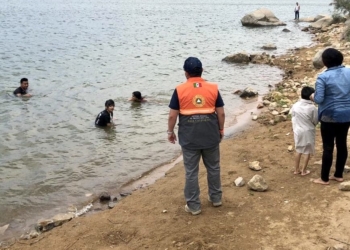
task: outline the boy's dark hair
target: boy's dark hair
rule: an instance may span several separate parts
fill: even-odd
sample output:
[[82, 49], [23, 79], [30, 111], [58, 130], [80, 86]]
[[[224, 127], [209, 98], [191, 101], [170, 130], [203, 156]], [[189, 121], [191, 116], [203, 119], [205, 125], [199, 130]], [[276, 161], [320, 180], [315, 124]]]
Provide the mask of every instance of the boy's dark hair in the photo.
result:
[[143, 98], [141, 94], [141, 92], [137, 91], [135, 91], [131, 94], [133, 94], [133, 96], [139, 100], [142, 100]]
[[105, 103], [105, 107], [115, 106], [115, 104], [113, 100], [111, 99], [107, 100]]
[[21, 85], [23, 81], [24, 82], [27, 81], [28, 83], [28, 79], [26, 78], [22, 78], [20, 81]]
[[315, 93], [315, 89], [311, 87], [307, 86], [305, 87], [303, 87], [301, 91], [301, 98], [306, 100], [310, 100], [310, 98], [311, 94]]
[[328, 68], [339, 66], [343, 63], [343, 56], [341, 52], [333, 48], [327, 48], [322, 54], [322, 60], [324, 65]]

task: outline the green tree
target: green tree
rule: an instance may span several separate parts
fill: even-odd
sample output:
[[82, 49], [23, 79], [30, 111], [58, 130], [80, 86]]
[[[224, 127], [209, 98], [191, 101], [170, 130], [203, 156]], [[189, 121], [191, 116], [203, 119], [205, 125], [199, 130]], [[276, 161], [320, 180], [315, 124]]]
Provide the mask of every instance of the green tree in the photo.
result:
[[339, 11], [344, 13], [345, 14], [349, 14], [350, 12], [350, 0], [334, 0], [334, 5], [335, 9]]

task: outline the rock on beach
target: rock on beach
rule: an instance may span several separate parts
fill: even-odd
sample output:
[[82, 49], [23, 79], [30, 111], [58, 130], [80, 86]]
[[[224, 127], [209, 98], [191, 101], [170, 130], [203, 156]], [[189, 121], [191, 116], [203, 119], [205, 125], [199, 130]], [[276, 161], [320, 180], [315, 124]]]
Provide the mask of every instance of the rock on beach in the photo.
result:
[[241, 20], [242, 25], [245, 26], [255, 27], [274, 26], [285, 26], [286, 24], [280, 21], [273, 13], [273, 12], [266, 8], [263, 8], [256, 10], [244, 16]]
[[248, 54], [241, 52], [243, 53], [239, 53], [227, 56], [223, 59], [221, 60], [226, 62], [229, 63], [248, 63], [250, 62], [250, 58]]
[[259, 175], [255, 175], [247, 184], [250, 189], [255, 191], [262, 192], [267, 190], [268, 188], [268, 186], [266, 182], [263, 177]]
[[339, 184], [339, 190], [344, 191], [350, 191], [350, 181], [345, 181], [347, 182], [343, 182]]
[[249, 87], [248, 87], [244, 89], [240, 95], [241, 98], [250, 98], [254, 97], [258, 95], [258, 92], [255, 90]]
[[260, 165], [259, 161], [252, 161], [254, 162], [249, 162], [249, 168], [255, 171], [260, 171], [262, 169]]

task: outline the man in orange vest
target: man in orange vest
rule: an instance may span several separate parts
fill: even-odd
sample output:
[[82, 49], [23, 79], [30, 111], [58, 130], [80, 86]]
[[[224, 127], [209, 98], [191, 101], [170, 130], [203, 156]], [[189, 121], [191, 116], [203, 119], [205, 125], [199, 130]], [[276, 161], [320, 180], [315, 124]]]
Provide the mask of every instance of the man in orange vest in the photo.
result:
[[220, 157], [219, 144], [224, 134], [224, 125], [225, 119], [224, 104], [216, 84], [208, 82], [201, 77], [203, 71], [202, 64], [198, 58], [190, 57], [185, 60], [184, 67], [185, 74], [187, 81], [177, 86], [172, 96], [169, 106], [170, 109], [168, 121], [168, 141], [174, 144], [177, 139], [173, 129], [179, 116], [179, 129], [178, 133], [179, 139], [179, 143], [182, 147], [183, 157], [186, 175], [186, 181], [184, 191], [186, 201], [185, 210], [193, 215], [201, 214], [200, 190], [198, 180], [199, 163], [201, 156], [207, 170], [208, 192], [208, 199], [215, 207], [222, 206], [222, 195], [220, 175]]

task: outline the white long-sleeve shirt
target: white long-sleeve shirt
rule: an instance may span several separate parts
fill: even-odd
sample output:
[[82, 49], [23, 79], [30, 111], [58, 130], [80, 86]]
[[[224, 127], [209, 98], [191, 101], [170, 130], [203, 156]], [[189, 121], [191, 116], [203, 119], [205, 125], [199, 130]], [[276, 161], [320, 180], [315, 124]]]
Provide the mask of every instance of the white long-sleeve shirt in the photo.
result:
[[313, 154], [315, 150], [315, 127], [318, 122], [318, 114], [317, 109], [314, 105], [310, 100], [301, 99], [293, 105], [290, 112], [292, 116], [292, 123], [294, 135], [295, 144], [295, 148], [297, 152], [305, 154]]

